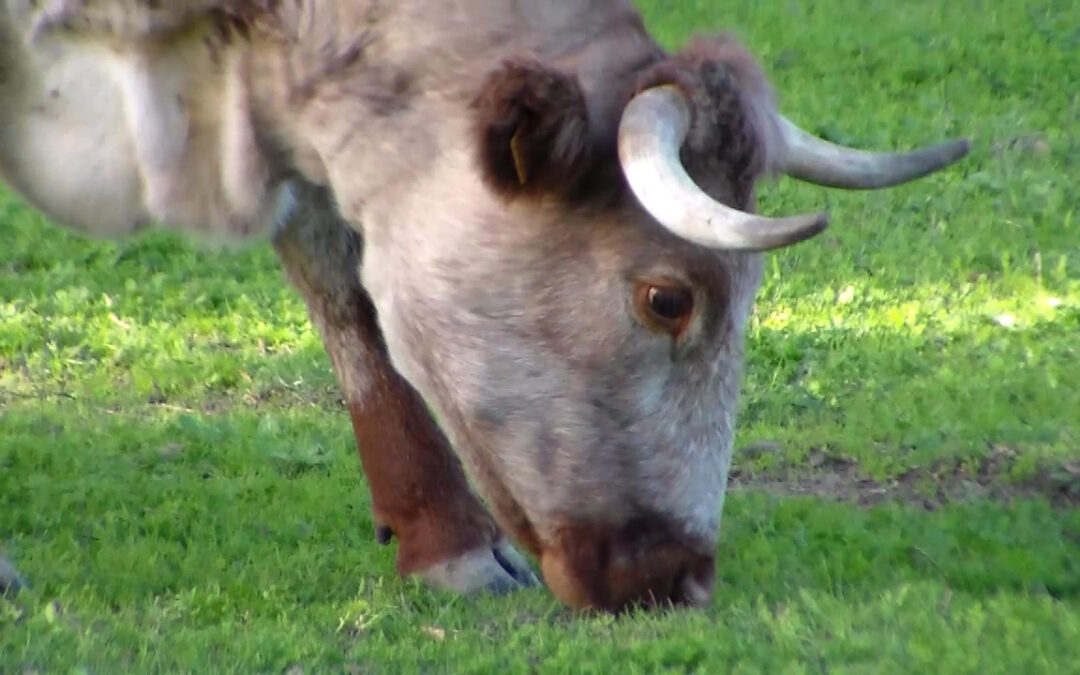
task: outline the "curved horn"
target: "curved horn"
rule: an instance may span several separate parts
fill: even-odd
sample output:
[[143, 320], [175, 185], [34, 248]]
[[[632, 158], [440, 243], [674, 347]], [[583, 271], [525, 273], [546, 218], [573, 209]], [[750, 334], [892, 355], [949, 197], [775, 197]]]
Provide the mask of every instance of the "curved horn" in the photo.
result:
[[663, 85], [643, 91], [634, 97], [624, 111], [619, 129], [618, 148], [621, 166], [630, 187], [642, 205], [661, 225], [682, 238], [709, 248], [749, 251], [763, 251], [790, 245], [811, 237], [824, 229], [828, 221], [824, 214], [801, 215], [776, 219], [746, 213], [727, 206], [713, 199], [694, 183], [681, 163], [680, 150], [690, 127], [691, 109], [684, 95], [674, 85]]
[[811, 135], [784, 117], [778, 116], [785, 149], [778, 169], [793, 178], [824, 186], [849, 189], [875, 189], [893, 186], [919, 178], [952, 164], [966, 155], [971, 147], [967, 139], [952, 140], [941, 144], [904, 153], [877, 153], [857, 150], [837, 145]]

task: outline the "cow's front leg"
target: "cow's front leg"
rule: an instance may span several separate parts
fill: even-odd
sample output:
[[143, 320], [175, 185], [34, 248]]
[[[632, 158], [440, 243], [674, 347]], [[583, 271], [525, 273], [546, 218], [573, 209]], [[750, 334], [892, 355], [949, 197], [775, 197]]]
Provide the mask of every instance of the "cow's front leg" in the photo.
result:
[[417, 392], [391, 365], [372, 302], [359, 282], [361, 237], [339, 219], [326, 193], [310, 186], [297, 187], [297, 200], [275, 235], [274, 246], [288, 274], [306, 302], [310, 317], [321, 335], [341, 385], [351, 415], [364, 471], [370, 486], [378, 537], [385, 542], [393, 536], [398, 539], [397, 567], [403, 575], [415, 574], [434, 586], [465, 592], [483, 589], [503, 591], [537, 582], [527, 563], [505, 539], [486, 510], [471, 491], [460, 464]]

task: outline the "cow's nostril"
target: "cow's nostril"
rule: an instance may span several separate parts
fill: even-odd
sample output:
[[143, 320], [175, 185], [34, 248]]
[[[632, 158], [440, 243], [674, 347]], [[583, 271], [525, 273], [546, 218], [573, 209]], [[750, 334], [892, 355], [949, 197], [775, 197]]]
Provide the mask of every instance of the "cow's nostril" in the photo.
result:
[[673, 528], [655, 527], [649, 531], [638, 529], [628, 532], [621, 529], [613, 531], [579, 526], [562, 530], [557, 540], [542, 550], [541, 567], [549, 589], [564, 603], [579, 609], [591, 608], [617, 612], [634, 607], [705, 606], [711, 598], [714, 584], [714, 557], [707, 542], [672, 535]]

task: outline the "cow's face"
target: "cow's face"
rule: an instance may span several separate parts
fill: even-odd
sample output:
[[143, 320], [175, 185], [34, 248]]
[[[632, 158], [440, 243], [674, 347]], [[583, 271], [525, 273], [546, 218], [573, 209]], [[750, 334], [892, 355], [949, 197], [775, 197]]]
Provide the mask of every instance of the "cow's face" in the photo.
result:
[[[636, 204], [594, 213], [534, 206], [493, 210], [485, 228], [461, 246], [448, 246], [432, 267], [416, 268], [410, 332], [409, 350], [428, 382], [425, 390], [505, 526], [540, 557], [548, 585], [568, 604], [614, 607], [633, 599], [704, 601], [710, 594], [716, 533], [729, 462], [743, 352], [743, 332], [762, 267], [759, 254], [705, 251], [665, 233]], [[432, 269], [437, 281], [430, 286], [423, 280]], [[441, 289], [437, 295], [425, 294], [434, 285]]]
[[[760, 251], [804, 239], [825, 225], [821, 217], [769, 220], [738, 212], [753, 209], [753, 186], [784, 130], [758, 73], [738, 49], [724, 42], [650, 67], [637, 81], [647, 91], [625, 110], [616, 148], [615, 125], [590, 117], [587, 96], [572, 78], [536, 64], [511, 64], [491, 75], [473, 111], [476, 147], [438, 159], [412, 198], [388, 205], [384, 217], [396, 221], [371, 242], [364, 269], [396, 364], [427, 398], [503, 525], [540, 558], [544, 577], [556, 596], [572, 606], [615, 609], [637, 602], [705, 602], [712, 593], [716, 536], [730, 460], [746, 324], [761, 274]], [[702, 192], [656, 155], [674, 133], [674, 164], [682, 143], [682, 161]]]
[[613, 607], [635, 598], [704, 602], [711, 590], [716, 533], [729, 462], [743, 352], [743, 331], [760, 276], [760, 254], [708, 251], [692, 246], [662, 229], [627, 197], [623, 205], [594, 212], [533, 204], [508, 207], [492, 202], [474, 222], [481, 224], [457, 242], [448, 242], [420, 264], [414, 259], [395, 284], [392, 317], [383, 315], [395, 362], [428, 399], [505, 528], [540, 557], [548, 586], [569, 605]]

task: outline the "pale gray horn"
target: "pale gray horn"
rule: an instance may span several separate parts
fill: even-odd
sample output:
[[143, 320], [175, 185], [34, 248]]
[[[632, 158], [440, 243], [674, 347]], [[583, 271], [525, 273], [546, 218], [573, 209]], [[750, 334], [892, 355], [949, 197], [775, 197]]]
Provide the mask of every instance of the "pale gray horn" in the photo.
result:
[[619, 129], [618, 150], [622, 169], [631, 189], [644, 208], [662, 225], [677, 236], [705, 247], [728, 250], [759, 251], [774, 249], [800, 242], [822, 231], [829, 222], [825, 214], [810, 214], [776, 219], [743, 212], [716, 201], [694, 183], [681, 163], [680, 151], [689, 129], [692, 112], [685, 96], [676, 86], [664, 85], [643, 91], [634, 97], [624, 111]]
[[877, 189], [908, 182], [948, 166], [966, 155], [971, 147], [967, 139], [954, 140], [904, 153], [875, 153], [843, 147], [816, 137], [804, 131], [781, 115], [779, 119], [784, 149], [776, 170], [794, 178], [823, 186], [850, 189]]

